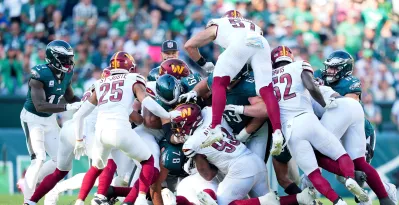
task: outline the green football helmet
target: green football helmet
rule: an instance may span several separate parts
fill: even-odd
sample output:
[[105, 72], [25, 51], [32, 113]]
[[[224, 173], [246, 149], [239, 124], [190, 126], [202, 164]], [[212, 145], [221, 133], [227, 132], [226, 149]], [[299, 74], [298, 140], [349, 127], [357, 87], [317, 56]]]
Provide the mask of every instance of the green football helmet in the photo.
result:
[[181, 93], [181, 87], [180, 83], [176, 78], [171, 75], [167, 74], [163, 74], [165, 75], [160, 76], [157, 81], [156, 84], [156, 93], [159, 99], [164, 103], [168, 105], [172, 105], [178, 102], [178, 99]]
[[72, 71], [74, 64], [74, 53], [72, 47], [66, 42], [62, 40], [54, 40], [49, 43], [46, 48], [46, 57], [45, 59], [48, 64], [58, 70], [62, 72], [68, 72]]
[[351, 55], [345, 51], [340, 50], [332, 52], [329, 56], [324, 62], [325, 67], [323, 68], [321, 72], [322, 78], [327, 84], [333, 83], [343, 78], [352, 74], [354, 61]]
[[151, 70], [148, 75], [147, 78], [147, 80], [148, 82], [153, 81], [157, 81], [157, 80], [159, 77], [160, 76], [159, 73], [160, 66], [157, 67], [152, 69]]

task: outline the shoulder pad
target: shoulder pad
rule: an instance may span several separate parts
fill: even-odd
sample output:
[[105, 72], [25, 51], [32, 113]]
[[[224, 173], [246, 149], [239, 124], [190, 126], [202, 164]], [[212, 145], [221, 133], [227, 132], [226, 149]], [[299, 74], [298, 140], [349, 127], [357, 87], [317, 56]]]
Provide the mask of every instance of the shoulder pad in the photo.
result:
[[305, 70], [309, 71], [313, 73], [313, 70], [311, 64], [307, 61], [304, 60], [302, 63], [302, 67], [304, 71]]
[[44, 68], [45, 69], [50, 69], [46, 66], [48, 65], [42, 64], [41, 65], [37, 65], [31, 68], [31, 78], [34, 79], [39, 80], [41, 78], [41, 74]]
[[137, 83], [140, 83], [144, 85], [145, 86], [146, 86], [146, 82], [145, 78], [141, 75], [136, 73], [130, 73], [126, 75], [127, 79], [134, 80], [136, 84]]
[[207, 28], [214, 25], [218, 25], [217, 20], [218, 19], [212, 19], [207, 23], [206, 28]]

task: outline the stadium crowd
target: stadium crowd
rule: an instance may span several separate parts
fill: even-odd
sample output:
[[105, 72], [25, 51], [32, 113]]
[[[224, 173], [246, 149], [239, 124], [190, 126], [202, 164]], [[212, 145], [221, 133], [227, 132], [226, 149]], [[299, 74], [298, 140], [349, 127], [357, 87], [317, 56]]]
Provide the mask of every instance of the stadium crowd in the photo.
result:
[[[70, 43], [75, 50], [75, 61], [73, 85], [75, 93], [82, 94], [96, 79], [100, 78], [102, 70], [107, 65], [112, 54], [119, 49], [132, 54], [138, 64], [139, 72], [144, 75], [161, 62], [160, 52], [162, 42], [169, 39], [177, 40], [181, 50], [180, 57], [195, 67], [183, 50], [183, 45], [191, 36], [204, 29], [209, 20], [220, 16], [227, 10], [236, 9], [263, 28], [264, 33], [272, 48], [279, 44], [288, 46], [293, 50], [295, 58], [308, 60], [316, 70], [324, 67], [323, 62], [329, 53], [337, 49], [346, 49], [355, 59], [355, 74], [362, 80], [363, 100], [365, 112], [372, 123], [378, 125], [382, 122], [381, 109], [375, 102], [394, 102], [399, 94], [399, 35], [398, 13], [394, 13], [395, 1], [383, 0], [358, 0], [354, 1], [340, 0], [209, 0], [62, 0], [58, 1], [48, 0], [2, 0], [0, 6], [0, 95], [26, 95], [30, 72], [30, 68], [37, 64], [45, 63], [45, 47], [51, 40], [61, 39]], [[221, 51], [217, 46], [210, 45], [201, 48], [201, 52], [206, 58], [215, 62]], [[399, 120], [399, 99], [392, 109], [393, 121], [397, 124]]]

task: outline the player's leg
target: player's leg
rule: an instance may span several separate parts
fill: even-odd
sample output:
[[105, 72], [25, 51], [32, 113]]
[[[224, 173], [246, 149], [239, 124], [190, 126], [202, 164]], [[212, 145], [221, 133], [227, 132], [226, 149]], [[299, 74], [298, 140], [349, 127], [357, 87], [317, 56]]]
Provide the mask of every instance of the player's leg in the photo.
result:
[[213, 73], [213, 77], [212, 92], [213, 96], [219, 96], [212, 99], [212, 128], [216, 127], [216, 126], [221, 124], [222, 116], [225, 108], [226, 98], [226, 89], [230, 82], [239, 72], [247, 62], [251, 56], [255, 53], [257, 49], [250, 47], [246, 46], [243, 40], [237, 39], [236, 41], [232, 42], [227, 48], [219, 57], [217, 63], [216, 61], [215, 69]]
[[[320, 123], [330, 132], [338, 139], [341, 139], [347, 129], [348, 129], [352, 122], [352, 112], [348, 112], [350, 104], [348, 104], [348, 100], [353, 100], [351, 99], [341, 98], [343, 99], [337, 99], [338, 107], [333, 109], [327, 110], [325, 112], [320, 120]], [[355, 101], [355, 102], [359, 104], [359, 103]]]
[[[241, 200], [245, 198], [252, 188], [255, 183], [255, 176], [248, 177], [244, 178], [237, 178], [227, 175], [226, 176], [220, 184], [219, 184], [216, 195], [217, 195], [217, 204], [222, 205], [227, 205], [236, 200]], [[234, 189], [230, 188], [232, 187], [236, 187]], [[256, 205], [258, 204], [253, 204]]]
[[268, 137], [268, 124], [265, 122], [259, 130], [253, 134], [252, 134], [251, 138], [246, 144], [246, 145], [251, 151], [257, 155], [263, 160], [265, 159], [267, 145]]
[[251, 58], [251, 65], [253, 69], [254, 73], [256, 92], [261, 96], [265, 103], [267, 108], [269, 116], [272, 126], [273, 133], [277, 129], [281, 129], [280, 115], [280, 111], [279, 107], [278, 102], [274, 95], [274, 90], [272, 82], [272, 69], [271, 58], [270, 47], [266, 39], [262, 38], [262, 42], [264, 46], [262, 49], [257, 49], [257, 51]]

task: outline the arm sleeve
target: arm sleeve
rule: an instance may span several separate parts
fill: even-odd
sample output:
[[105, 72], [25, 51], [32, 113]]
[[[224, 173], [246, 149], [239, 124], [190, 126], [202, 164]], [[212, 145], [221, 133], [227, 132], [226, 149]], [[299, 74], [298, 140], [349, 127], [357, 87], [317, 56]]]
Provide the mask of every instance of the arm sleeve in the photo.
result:
[[153, 99], [149, 96], [145, 97], [142, 103], [144, 107], [146, 107], [150, 112], [159, 117], [165, 119], [169, 119], [170, 117], [169, 113], [160, 105]]
[[88, 101], [85, 101], [80, 108], [73, 116], [72, 120], [73, 120], [75, 136], [76, 140], [81, 140], [82, 138], [82, 132], [83, 122], [84, 118], [90, 114], [95, 108], [96, 106], [92, 104]]
[[163, 130], [165, 134], [164, 136], [167, 142], [171, 144], [171, 135], [172, 137], [171, 123], [167, 123], [163, 125], [162, 126], [162, 130]]

